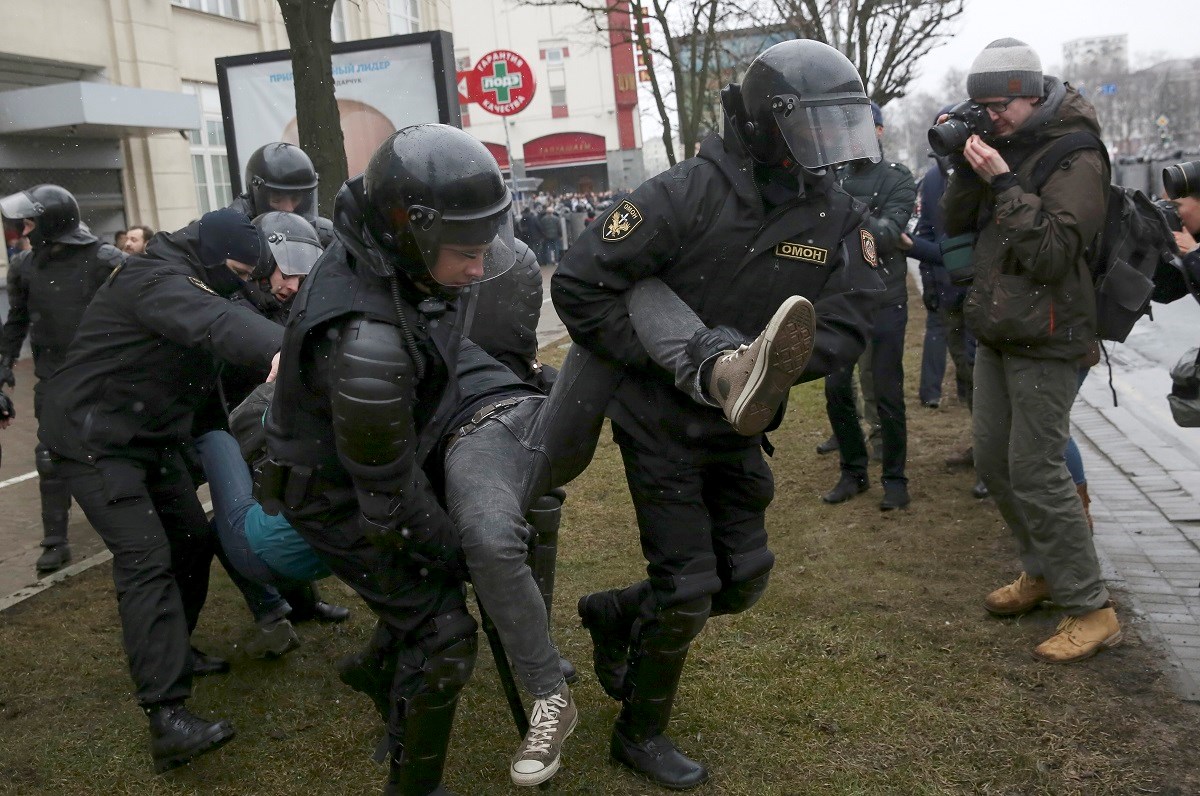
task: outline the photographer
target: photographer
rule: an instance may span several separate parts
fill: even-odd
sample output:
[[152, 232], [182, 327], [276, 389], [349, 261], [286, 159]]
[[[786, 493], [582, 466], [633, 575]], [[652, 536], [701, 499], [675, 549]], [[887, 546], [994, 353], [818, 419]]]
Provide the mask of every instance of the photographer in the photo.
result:
[[1183, 259], [1184, 268], [1192, 293], [1200, 302], [1200, 244], [1196, 241], [1200, 231], [1200, 161], [1191, 161], [1166, 168], [1163, 172], [1165, 191], [1178, 216], [1182, 229], [1174, 231], [1175, 242]]
[[1059, 137], [1078, 130], [1100, 137], [1094, 108], [1072, 87], [1042, 73], [1040, 58], [1027, 44], [1008, 37], [992, 42], [975, 58], [966, 83], [971, 100], [940, 119], [929, 138], [935, 149], [953, 143], [955, 168], [943, 199], [948, 236], [976, 233], [973, 255], [974, 278], [965, 306], [966, 319], [978, 342], [974, 374], [973, 434], [975, 466], [1016, 540], [1024, 571], [1015, 581], [988, 594], [984, 606], [995, 616], [1018, 616], [1051, 599], [1067, 613], [1055, 635], [1037, 647], [1033, 654], [1046, 662], [1065, 663], [1081, 660], [1121, 642], [1121, 629], [1104, 584], [1082, 505], [1062, 456], [1069, 436], [1069, 412], [1078, 388], [1078, 362], [1092, 351], [1096, 340], [1096, 309], [1086, 251], [1102, 229], [1110, 174], [1104, 153], [1090, 148], [1068, 154], [1040, 187], [1032, 185], [1036, 163]]

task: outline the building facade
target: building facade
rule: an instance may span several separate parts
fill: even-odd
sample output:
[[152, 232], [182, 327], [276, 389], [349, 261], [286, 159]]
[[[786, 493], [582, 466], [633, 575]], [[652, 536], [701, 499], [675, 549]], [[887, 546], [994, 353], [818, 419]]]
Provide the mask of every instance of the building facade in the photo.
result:
[[[517, 178], [540, 178], [539, 190], [552, 193], [630, 190], [645, 180], [634, 49], [626, 34], [608, 32], [630, 30], [628, 3], [615, 2], [606, 19], [595, 20], [590, 13], [570, 6], [523, 7], [514, 0], [449, 0], [449, 29], [454, 35], [455, 56], [460, 74], [471, 70], [493, 50], [515, 51], [529, 66], [537, 86], [530, 102], [517, 113], [507, 116], [489, 114], [478, 101], [462, 104], [463, 128], [485, 143], [506, 171]], [[466, 84], [460, 80], [460, 101], [471, 97], [463, 94]]]
[[[157, 229], [176, 229], [207, 210], [227, 204], [232, 198], [214, 61], [216, 57], [288, 48], [288, 40], [276, 0], [42, 0], [6, 4], [0, 32], [0, 195], [43, 182], [60, 183], [78, 196], [84, 221], [102, 236], [137, 223]], [[446, 4], [431, 0], [379, 0], [375, 2], [336, 2], [331, 29], [335, 41], [379, 37], [448, 27]]]

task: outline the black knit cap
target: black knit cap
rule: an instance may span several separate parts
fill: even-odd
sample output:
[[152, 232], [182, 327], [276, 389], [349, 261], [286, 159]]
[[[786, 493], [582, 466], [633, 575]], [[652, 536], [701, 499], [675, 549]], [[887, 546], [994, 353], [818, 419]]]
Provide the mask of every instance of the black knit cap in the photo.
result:
[[222, 208], [205, 214], [200, 218], [198, 233], [198, 252], [205, 266], [223, 264], [228, 258], [253, 267], [268, 249], [261, 230], [252, 224], [246, 215], [231, 208]]

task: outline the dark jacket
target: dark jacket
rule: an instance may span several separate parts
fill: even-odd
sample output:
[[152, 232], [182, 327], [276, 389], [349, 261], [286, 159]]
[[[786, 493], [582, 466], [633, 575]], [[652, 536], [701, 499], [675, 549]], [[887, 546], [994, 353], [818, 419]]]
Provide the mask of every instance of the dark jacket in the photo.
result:
[[[442, 560], [456, 557], [457, 533], [438, 496], [443, 469], [438, 452], [454, 418], [459, 401], [455, 375], [460, 345], [460, 337], [409, 280], [399, 279], [400, 301], [394, 303], [389, 282], [367, 266], [381, 257], [364, 235], [362, 176], [345, 183], [335, 201], [334, 224], [336, 239], [313, 267], [294, 300], [284, 339], [277, 387], [266, 424], [269, 456], [291, 472], [287, 489], [304, 490], [284, 510], [294, 525], [307, 527], [305, 518], [315, 502], [325, 502], [320, 521], [329, 525], [359, 513], [378, 524], [410, 529], [409, 540]], [[406, 398], [382, 428], [373, 425], [378, 419], [334, 412], [337, 342], [346, 326], [363, 319], [400, 327], [402, 311], [421, 361], [421, 378], [410, 350], [398, 352], [397, 372], [407, 373]], [[398, 453], [391, 461], [379, 464], [364, 463], [357, 452], [345, 449], [345, 438], [375, 438]], [[290, 478], [312, 470], [308, 485]]]
[[7, 282], [10, 311], [4, 326], [0, 354], [17, 360], [27, 333], [30, 338], [36, 377], [41, 380], [50, 378], [66, 359], [68, 348], [88, 304], [114, 268], [124, 261], [125, 256], [112, 245], [94, 240], [85, 245], [51, 244], [18, 254], [10, 263]]
[[800, 294], [812, 300], [818, 316], [815, 350], [802, 380], [817, 379], [856, 359], [863, 349], [869, 317], [883, 285], [864, 257], [864, 240], [870, 249], [869, 234], [862, 227], [864, 208], [836, 185], [830, 176], [767, 213], [754, 176], [752, 162], [740, 146], [712, 135], [703, 142], [698, 155], [647, 181], [585, 230], [567, 254], [551, 281], [554, 304], [574, 340], [602, 357], [643, 370], [651, 376], [625, 379], [609, 412], [614, 421], [656, 451], [686, 457], [692, 445], [703, 445], [711, 450], [734, 450], [759, 444], [759, 438], [739, 437], [717, 409], [702, 407], [672, 385], [672, 377], [650, 361], [631, 324], [622, 295], [638, 280], [655, 275], [674, 290], [707, 326], [729, 325], [752, 337], [762, 331], [783, 300]]
[[546, 210], [541, 213], [538, 217], [538, 225], [544, 239], [549, 240], [558, 240], [562, 237], [560, 220], [559, 216], [552, 211]]
[[93, 464], [106, 457], [120, 457], [139, 447], [172, 447], [190, 440], [193, 411], [205, 401], [215, 382], [215, 357], [251, 367], [268, 368], [282, 341], [282, 328], [218, 295], [205, 282], [205, 272], [196, 253], [198, 222], [170, 235], [157, 235], [144, 255], [133, 256], [112, 274], [86, 309], [64, 365], [47, 384], [44, 416], [39, 429], [39, 439], [59, 456]]
[[1056, 78], [1046, 76], [1044, 101], [1015, 135], [992, 142], [1016, 175], [1016, 180], [997, 189], [981, 180], [969, 166], [957, 165], [943, 198], [948, 236], [978, 231], [974, 254], [974, 280], [964, 307], [967, 324], [980, 342], [1001, 351], [1033, 358], [1075, 360], [1089, 353], [1097, 335], [1095, 299], [1087, 256], [1103, 225], [1110, 174], [1102, 153], [1084, 149], [1069, 156], [1036, 193], [1029, 179], [1040, 154], [1060, 136], [1078, 130], [1100, 135], [1094, 109], [1077, 91]]
[[907, 255], [899, 248], [900, 236], [905, 230], [914, 210], [916, 199], [916, 185], [912, 174], [904, 165], [884, 160], [878, 163], [862, 160], [840, 169], [838, 175], [842, 188], [854, 198], [867, 205], [870, 215], [863, 224], [874, 235], [879, 261], [879, 273], [884, 283], [885, 292], [880, 300], [883, 305], [907, 304]]
[[918, 187], [920, 212], [912, 238], [913, 245], [907, 255], [920, 261], [919, 267], [924, 293], [936, 292], [944, 308], [960, 308], [967, 291], [965, 286], [953, 284], [944, 266], [940, 244], [946, 237], [944, 215], [941, 205], [941, 200], [947, 184], [947, 176], [942, 162], [935, 160], [922, 177]]

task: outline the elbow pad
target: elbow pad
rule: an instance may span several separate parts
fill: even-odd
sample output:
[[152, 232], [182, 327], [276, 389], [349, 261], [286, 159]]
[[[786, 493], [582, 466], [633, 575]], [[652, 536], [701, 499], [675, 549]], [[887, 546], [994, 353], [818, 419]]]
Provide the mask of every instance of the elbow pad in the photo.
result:
[[362, 470], [361, 474], [374, 481], [371, 470], [386, 480], [388, 467], [399, 461], [415, 447], [412, 413], [416, 382], [415, 369], [404, 344], [400, 329], [390, 324], [367, 319], [355, 319], [343, 328], [334, 353], [332, 402], [333, 420], [339, 453], [353, 465], [358, 465]]

